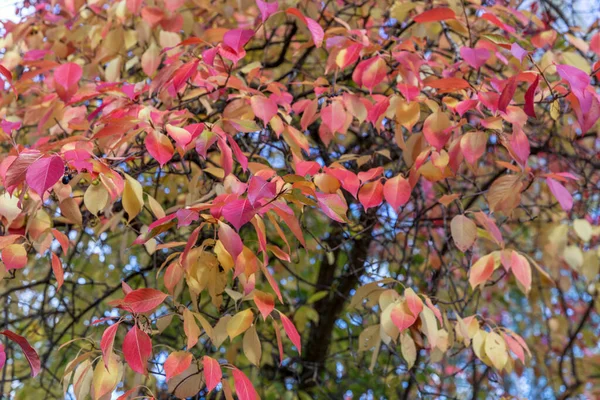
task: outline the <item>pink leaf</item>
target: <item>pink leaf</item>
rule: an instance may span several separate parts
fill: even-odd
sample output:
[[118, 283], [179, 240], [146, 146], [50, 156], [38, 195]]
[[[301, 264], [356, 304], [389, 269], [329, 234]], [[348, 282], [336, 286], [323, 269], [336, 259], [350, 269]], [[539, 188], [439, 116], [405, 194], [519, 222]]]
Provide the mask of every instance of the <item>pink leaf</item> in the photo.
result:
[[2, 334], [20, 346], [24, 354], [27, 359], [31, 369], [32, 377], [34, 377], [40, 372], [41, 368], [41, 362], [37, 353], [31, 346], [28, 342], [27, 339], [8, 330], [2, 330], [0, 334]]
[[250, 201], [252, 205], [256, 205], [258, 201], [263, 199], [267, 200], [271, 200], [275, 197], [277, 193], [276, 188], [276, 183], [267, 181], [259, 176], [254, 175], [250, 180], [248, 187], [248, 192], [247, 197]]
[[171, 160], [174, 152], [173, 146], [171, 142], [167, 136], [152, 129], [147, 134], [145, 140], [145, 145], [148, 152], [152, 157], [156, 159], [161, 167], [166, 163]]
[[123, 301], [123, 305], [135, 313], [145, 313], [153, 310], [161, 304], [162, 304], [168, 295], [158, 290], [150, 288], [143, 288], [141, 289], [134, 290], [126, 295]]
[[147, 373], [147, 362], [152, 354], [152, 341], [148, 335], [135, 325], [126, 335], [123, 342], [123, 351], [125, 360], [132, 370], [138, 373], [146, 375]]
[[271, 15], [272, 15], [277, 12], [279, 6], [277, 1], [276, 1], [272, 3], [268, 3], [261, 0], [256, 0], [256, 3], [260, 11], [263, 24]]
[[551, 178], [547, 178], [546, 181], [549, 188], [552, 193], [558, 201], [564, 211], [570, 211], [573, 205], [573, 199], [571, 194], [562, 184], [555, 180]]
[[318, 192], [316, 193], [317, 199], [319, 206], [324, 213], [330, 218], [336, 221], [344, 223], [347, 221], [345, 219], [348, 206], [345, 202], [339, 195], [335, 193], [327, 194]]
[[258, 397], [256, 392], [251, 382], [243, 372], [236, 368], [233, 371], [233, 375], [234, 379], [236, 392], [239, 400], [256, 400]]
[[209, 392], [216, 388], [220, 381], [222, 377], [222, 373], [220, 365], [218, 361], [208, 356], [203, 356], [203, 366], [204, 374], [206, 381], [206, 385]]
[[571, 89], [577, 97], [581, 97], [582, 92], [585, 90], [590, 83], [590, 76], [583, 71], [575, 67], [568, 65], [556, 65], [557, 71], [561, 78], [567, 81], [570, 85]]
[[515, 251], [513, 251], [511, 257], [511, 268], [518, 282], [522, 284], [525, 289], [526, 294], [531, 290], [532, 276], [531, 271], [531, 267], [527, 259], [523, 256], [519, 254]]
[[337, 101], [333, 101], [331, 104], [325, 107], [321, 111], [321, 118], [323, 122], [329, 129], [333, 133], [340, 132], [345, 124], [345, 117], [340, 118], [343, 114], [345, 116], [345, 111], [343, 106], [341, 102]]
[[301, 353], [301, 338], [296, 328], [291, 320], [286, 316], [283, 313], [279, 312], [284, 330], [290, 340], [296, 347], [300, 355]]
[[528, 52], [524, 49], [517, 43], [516, 42], [511, 45], [511, 52], [515, 58], [519, 59], [520, 62], [522, 62], [523, 58], [528, 55]]
[[171, 138], [173, 138], [179, 147], [184, 148], [191, 142], [192, 138], [192, 134], [186, 129], [168, 124], [167, 123], [166, 128], [167, 132]]
[[179, 209], [175, 214], [178, 220], [178, 224], [177, 227], [179, 228], [184, 226], [188, 226], [192, 223], [198, 220], [199, 217], [198, 212], [192, 210], [184, 209]]
[[113, 353], [113, 351], [115, 336], [119, 326], [119, 323], [117, 322], [106, 329], [103, 334], [100, 342], [100, 346], [102, 351], [102, 358], [104, 362], [105, 366], [107, 370], [109, 369], [110, 359]]
[[219, 222], [218, 237], [222, 243], [226, 251], [232, 256], [233, 260], [236, 260], [238, 256], [243, 250], [243, 244], [239, 235], [228, 225], [222, 222]]
[[509, 78], [499, 98], [498, 105], [498, 110], [503, 111], [501, 112], [506, 112], [507, 107], [512, 100], [515, 93], [517, 87], [517, 83], [516, 76], [512, 76], [514, 77]]
[[257, 117], [263, 121], [265, 127], [273, 117], [277, 114], [278, 108], [276, 102], [270, 98], [260, 95], [256, 95], [251, 98], [251, 107], [256, 117]]
[[4, 346], [1, 342], [0, 344], [0, 370], [4, 367], [7, 357]]
[[510, 143], [511, 153], [515, 159], [519, 164], [523, 166], [527, 165], [527, 161], [529, 157], [530, 153], [530, 145], [529, 140], [521, 128], [517, 125], [513, 125], [513, 133], [510, 138], [509, 145]]
[[59, 156], [51, 156], [51, 157], [39, 159], [29, 166], [26, 173], [26, 181], [30, 188], [41, 196], [50, 188], [60, 180], [64, 173], [64, 163]]
[[409, 181], [400, 175], [387, 180], [384, 186], [383, 191], [385, 199], [396, 212], [401, 206], [407, 203], [410, 198], [412, 189]]
[[461, 57], [473, 68], [478, 69], [482, 67], [486, 63], [490, 56], [489, 50], [482, 48], [476, 48], [462, 47], [460, 50]]
[[79, 80], [81, 79], [83, 72], [82, 68], [78, 64], [72, 63], [67, 63], [58, 67], [54, 72], [54, 82], [56, 83], [55, 88], [60, 98], [66, 102], [77, 92]]
[[254, 35], [254, 31], [249, 29], [234, 29], [227, 31], [223, 37], [223, 43], [231, 49], [238, 53], [243, 50], [244, 47], [248, 42]]
[[535, 80], [526, 92], [524, 97], [525, 103], [524, 110], [527, 115], [533, 118], [536, 118], [536, 116], [534, 108], [534, 104], [535, 92], [538, 86], [540, 80], [540, 76], [538, 75]]
[[314, 20], [303, 15], [301, 11], [295, 8], [288, 8], [286, 11], [287, 14], [290, 14], [295, 16], [302, 20], [307, 26], [311, 34], [314, 43], [317, 48], [321, 47], [323, 40], [324, 36], [324, 32], [321, 26]]
[[225, 219], [235, 227], [238, 232], [243, 225], [244, 225], [252, 219], [256, 212], [256, 211], [248, 198], [244, 199], [240, 199], [232, 201], [228, 203], [223, 207], [222, 211], [222, 215]]

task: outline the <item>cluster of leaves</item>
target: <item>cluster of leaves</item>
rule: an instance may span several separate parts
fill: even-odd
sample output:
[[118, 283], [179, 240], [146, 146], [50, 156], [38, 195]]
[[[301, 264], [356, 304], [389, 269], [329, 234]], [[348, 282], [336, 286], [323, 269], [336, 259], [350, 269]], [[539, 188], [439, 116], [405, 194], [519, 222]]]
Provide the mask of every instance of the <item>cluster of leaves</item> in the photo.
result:
[[[367, 394], [380, 397], [455, 396], [468, 387], [470, 397], [519, 394], [518, 376], [528, 378], [534, 394], [570, 395], [595, 391], [597, 350], [589, 337], [599, 326], [593, 319], [600, 261], [598, 129], [600, 99], [594, 87], [600, 76], [600, 34], [595, 26], [577, 29], [549, 0], [522, 7], [475, 1], [330, 2], [241, 0], [213, 3], [197, 0], [37, 0], [21, 23], [6, 23], [0, 72], [6, 83], [0, 103], [0, 266], [4, 345], [0, 345], [1, 393], [27, 398], [56, 397], [108, 399], [117, 391], [121, 398], [197, 398], [218, 392], [226, 398], [341, 397]], [[35, 378], [27, 380], [26, 361]]]

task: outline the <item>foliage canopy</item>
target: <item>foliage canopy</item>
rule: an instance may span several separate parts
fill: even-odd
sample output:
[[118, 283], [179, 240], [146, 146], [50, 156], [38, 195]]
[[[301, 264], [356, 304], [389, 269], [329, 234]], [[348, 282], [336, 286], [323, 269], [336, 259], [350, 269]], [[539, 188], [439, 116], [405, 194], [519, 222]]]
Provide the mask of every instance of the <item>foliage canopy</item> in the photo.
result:
[[0, 98], [0, 359], [0, 395], [22, 399], [63, 398], [213, 398], [241, 399], [509, 397], [554, 398], [595, 395], [600, 371], [597, 339], [600, 305], [596, 300], [600, 264], [598, 94], [600, 39], [597, 23], [581, 26], [551, 2], [351, 0], [326, 1], [196, 0], [28, 0], [24, 8], [31, 11], [18, 23], [5, 22], [0, 69], [5, 85]]

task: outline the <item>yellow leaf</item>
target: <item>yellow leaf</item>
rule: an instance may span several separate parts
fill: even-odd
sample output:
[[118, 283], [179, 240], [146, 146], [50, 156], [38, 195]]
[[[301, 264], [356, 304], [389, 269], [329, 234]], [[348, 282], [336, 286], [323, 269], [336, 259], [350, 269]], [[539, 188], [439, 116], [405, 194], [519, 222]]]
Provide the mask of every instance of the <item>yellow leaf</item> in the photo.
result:
[[248, 359], [251, 363], [258, 367], [259, 366], [262, 352], [261, 345], [256, 329], [255, 325], [252, 325], [245, 333], [243, 339], [243, 349], [244, 353]]
[[576, 219], [573, 223], [573, 227], [575, 231], [579, 238], [585, 242], [589, 242], [591, 238], [593, 233], [591, 224], [587, 220], [583, 219]]
[[124, 173], [126, 179], [122, 199], [123, 207], [128, 214], [128, 221], [130, 221], [138, 215], [142, 209], [144, 203], [143, 200], [143, 190], [141, 184], [136, 180], [130, 176]]
[[249, 308], [238, 313], [232, 317], [227, 324], [226, 330], [229, 337], [233, 339], [237, 336], [243, 333], [251, 326], [253, 318], [253, 313]]
[[487, 356], [491, 361], [492, 365], [499, 371], [503, 369], [506, 364], [508, 359], [508, 355], [505, 342], [503, 338], [498, 334], [494, 332], [489, 332], [485, 340], [485, 352]]
[[84, 203], [86, 207], [93, 215], [97, 215], [99, 211], [104, 209], [108, 203], [109, 199], [109, 194], [103, 184], [99, 184], [95, 185], [89, 185], [89, 186], [84, 195]]
[[188, 308], [183, 310], [183, 316], [184, 332], [187, 337], [187, 348], [190, 349], [195, 346], [201, 333], [200, 329], [197, 324], [194, 315]]
[[435, 315], [434, 315], [433, 311], [426, 307], [422, 311], [420, 315], [422, 323], [421, 329], [426, 335], [431, 347], [436, 347], [438, 339], [438, 329]]
[[107, 394], [112, 393], [121, 379], [123, 371], [123, 366], [116, 354], [112, 354], [109, 361], [108, 370], [102, 360], [98, 361], [94, 370], [93, 379], [93, 399], [97, 400]]
[[412, 338], [409, 333], [402, 333], [400, 337], [401, 349], [401, 353], [407, 363], [409, 371], [413, 367], [416, 360], [417, 351], [416, 346]]

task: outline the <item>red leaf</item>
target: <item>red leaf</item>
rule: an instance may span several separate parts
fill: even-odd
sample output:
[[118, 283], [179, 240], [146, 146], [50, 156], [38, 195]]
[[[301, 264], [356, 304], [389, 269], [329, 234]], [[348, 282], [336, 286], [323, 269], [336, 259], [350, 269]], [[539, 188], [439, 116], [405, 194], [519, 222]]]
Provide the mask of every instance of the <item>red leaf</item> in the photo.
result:
[[53, 156], [51, 157], [38, 159], [28, 167], [26, 174], [26, 181], [30, 188], [41, 196], [50, 188], [60, 180], [64, 173], [64, 161], [58, 156]]
[[174, 262], [169, 265], [165, 272], [164, 279], [165, 286], [170, 294], [173, 294], [176, 286], [183, 278], [184, 274], [184, 271], [179, 262]]
[[14, 87], [12, 78], [12, 74], [8, 69], [1, 65], [0, 66], [0, 74], [2, 74], [4, 76], [11, 87], [14, 93], [15, 97], [19, 96], [18, 95], [18, 94], [15, 87]]
[[265, 321], [268, 315], [273, 311], [275, 304], [274, 296], [269, 293], [263, 292], [255, 289], [253, 299]]
[[117, 322], [106, 329], [103, 334], [100, 342], [100, 346], [102, 351], [102, 356], [105, 366], [108, 372], [110, 361], [110, 357], [114, 354], [113, 351], [115, 336], [118, 329], [120, 323]]
[[383, 186], [379, 180], [378, 181], [370, 182], [362, 186], [358, 194], [358, 199], [365, 209], [365, 211], [371, 208], [379, 206], [383, 200]]
[[28, 342], [27, 339], [8, 330], [2, 330], [0, 334], [2, 334], [20, 346], [29, 363], [32, 373], [32, 377], [34, 377], [40, 372], [41, 368], [41, 362], [37, 353], [31, 346]]
[[299, 354], [301, 354], [301, 338], [296, 328], [291, 320], [286, 316], [283, 313], [279, 312], [284, 330], [289, 338], [298, 350]]
[[538, 75], [535, 80], [525, 93], [525, 103], [524, 110], [527, 115], [533, 118], [536, 118], [534, 107], [534, 102], [535, 92], [538, 86], [540, 79], [540, 75]]
[[138, 373], [146, 375], [147, 373], [147, 362], [152, 353], [152, 342], [149, 336], [135, 325], [127, 334], [123, 342], [123, 351], [125, 360], [132, 370]]
[[518, 77], [514, 76], [509, 79], [504, 88], [499, 98], [498, 105], [498, 110], [505, 112], [515, 93], [517, 86], [517, 78]]
[[444, 78], [426, 81], [426, 85], [435, 89], [445, 91], [449, 91], [465, 89], [470, 87], [469, 83], [465, 79], [452, 77], [450, 78]]
[[52, 232], [52, 233], [54, 237], [59, 243], [63, 252], [64, 255], [68, 254], [69, 242], [69, 240], [67, 236], [63, 233], [54, 228], [53, 227]]
[[276, 336], [280, 358], [280, 366], [284, 358], [283, 346], [280, 329], [279, 325], [275, 319], [272, 319], [272, 322], [273, 326]]
[[55, 253], [51, 253], [51, 259], [52, 257], [51, 263], [52, 269], [58, 284], [57, 286], [57, 290], [59, 290], [63, 284], [64, 282], [64, 273], [62, 263], [60, 259]]
[[410, 198], [412, 189], [410, 184], [408, 180], [404, 178], [400, 175], [395, 177], [387, 180], [384, 186], [383, 190], [385, 199], [396, 211], [403, 205], [407, 203]]
[[446, 20], [451, 19], [455, 19], [456, 17], [455, 13], [449, 8], [442, 7], [438, 8], [434, 8], [426, 11], [418, 15], [413, 20], [418, 23], [433, 22]]
[[57, 68], [54, 72], [54, 82], [56, 83], [55, 88], [60, 98], [66, 102], [77, 92], [79, 80], [81, 79], [83, 72], [82, 68], [78, 64], [72, 63], [66, 63]]
[[222, 377], [222, 373], [220, 365], [218, 361], [208, 356], [203, 356], [203, 367], [206, 384], [207, 388], [209, 392], [216, 388], [220, 381]]
[[243, 372], [236, 368], [233, 370], [233, 374], [235, 385], [235, 387], [239, 400], [255, 400], [258, 398], [255, 390], [251, 382]]
[[143, 313], [151, 311], [163, 303], [163, 302], [168, 295], [158, 290], [150, 288], [143, 288], [141, 289], [134, 290], [126, 295], [122, 305], [128, 308], [133, 312], [138, 313]]
[[185, 371], [191, 364], [193, 357], [191, 353], [184, 351], [177, 351], [171, 353], [165, 361], [164, 364], [164, 368], [166, 376], [167, 381]]
[[409, 310], [404, 303], [400, 303], [395, 306], [392, 310], [390, 315], [393, 323], [401, 332], [406, 329], [413, 325], [416, 320], [416, 316], [411, 315]]

